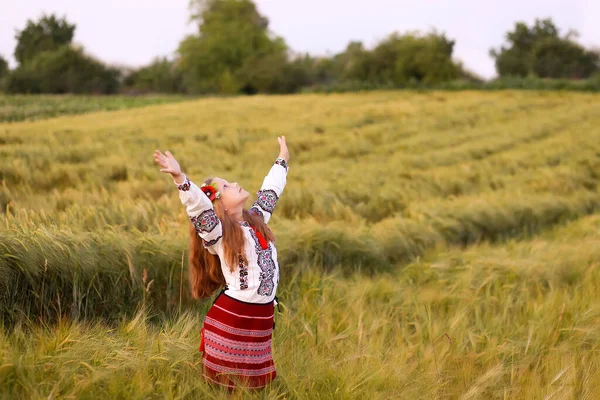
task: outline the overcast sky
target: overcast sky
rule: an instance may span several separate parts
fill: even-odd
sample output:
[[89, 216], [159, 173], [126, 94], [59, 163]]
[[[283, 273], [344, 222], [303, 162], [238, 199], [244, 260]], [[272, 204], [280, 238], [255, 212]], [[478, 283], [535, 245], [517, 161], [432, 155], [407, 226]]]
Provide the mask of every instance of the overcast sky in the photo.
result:
[[[456, 41], [455, 58], [462, 61], [466, 67], [484, 77], [491, 77], [495, 74], [493, 61], [488, 54], [490, 47], [497, 47], [503, 43], [506, 31], [512, 28], [517, 19], [531, 24], [537, 18], [552, 17], [563, 33], [572, 28], [580, 33], [579, 41], [587, 46], [600, 46], [600, 0], [424, 0], [420, 1], [388, 0], [256, 0], [260, 12], [269, 18], [271, 30], [283, 37], [293, 50], [319, 55], [341, 52], [350, 40], [361, 40], [369, 48], [393, 31], [428, 30], [434, 28]], [[65, 15], [70, 22], [76, 24], [75, 42], [83, 45], [87, 52], [109, 63], [132, 66], [138, 66], [148, 63], [157, 55], [171, 56], [186, 33], [194, 32], [196, 28], [188, 23], [188, 0], [0, 0], [0, 53], [14, 66], [15, 29], [22, 29], [30, 18], [36, 19], [44, 12]]]

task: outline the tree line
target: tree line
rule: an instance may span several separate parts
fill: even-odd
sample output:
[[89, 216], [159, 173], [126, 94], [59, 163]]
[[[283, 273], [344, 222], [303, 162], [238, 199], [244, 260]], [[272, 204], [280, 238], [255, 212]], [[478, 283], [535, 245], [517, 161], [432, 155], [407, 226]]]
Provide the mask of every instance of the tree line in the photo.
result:
[[[13, 54], [19, 65], [11, 71], [5, 59], [0, 56], [0, 86], [6, 93], [85, 93], [108, 94], [120, 92], [141, 93], [149, 92], [203, 94], [293, 93], [308, 88], [338, 87], [357, 88], [434, 86], [457, 82], [475, 83], [483, 81], [453, 59], [455, 41], [436, 31], [427, 33], [411, 32], [403, 34], [393, 33], [371, 48], [366, 48], [362, 42], [350, 42], [344, 51], [331, 57], [315, 57], [308, 54], [294, 54], [283, 38], [270, 31], [268, 19], [259, 13], [253, 0], [191, 0], [191, 19], [198, 27], [197, 32], [182, 39], [173, 60], [158, 57], [150, 64], [134, 70], [125, 70], [110, 66], [90, 56], [72, 42], [77, 26], [55, 15], [44, 15], [36, 21], [30, 20], [16, 35], [17, 44]], [[585, 48], [577, 42], [577, 32], [571, 31], [563, 35], [551, 19], [537, 19], [532, 27], [520, 21], [506, 35], [504, 45], [490, 50], [499, 78], [539, 78], [580, 80], [600, 76], [600, 51]]]

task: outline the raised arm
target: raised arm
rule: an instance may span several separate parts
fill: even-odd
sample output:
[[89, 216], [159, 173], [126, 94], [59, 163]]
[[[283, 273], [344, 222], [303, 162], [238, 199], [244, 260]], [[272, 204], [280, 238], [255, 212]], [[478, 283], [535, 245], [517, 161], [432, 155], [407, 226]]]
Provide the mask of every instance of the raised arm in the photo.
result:
[[262, 216], [265, 223], [268, 223], [273, 212], [276, 204], [280, 197], [285, 187], [287, 178], [289, 154], [286, 143], [285, 136], [278, 138], [280, 146], [280, 152], [278, 157], [267, 175], [264, 179], [261, 188], [257, 193], [257, 199], [249, 211]]
[[175, 180], [179, 191], [179, 197], [183, 205], [186, 205], [186, 211], [197, 233], [203, 240], [203, 244], [211, 253], [216, 254], [218, 245], [221, 243], [222, 236], [222, 225], [215, 211], [211, 201], [201, 189], [183, 174], [183, 184]]
[[180, 201], [186, 206], [187, 213], [197, 233], [203, 240], [204, 245], [211, 253], [216, 254], [218, 245], [219, 247], [222, 237], [222, 225], [217, 216], [211, 201], [199, 187], [192, 182], [182, 173], [179, 164], [168, 150], [164, 155], [158, 150], [154, 154], [155, 161], [162, 167], [160, 171], [171, 174], [178, 188]]

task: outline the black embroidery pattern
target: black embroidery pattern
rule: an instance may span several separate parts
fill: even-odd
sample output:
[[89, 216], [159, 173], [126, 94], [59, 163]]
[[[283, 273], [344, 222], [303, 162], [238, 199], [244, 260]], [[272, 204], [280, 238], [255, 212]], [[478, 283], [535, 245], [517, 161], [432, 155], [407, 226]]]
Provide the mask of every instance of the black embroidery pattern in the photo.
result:
[[191, 186], [191, 183], [187, 176], [186, 175], [184, 183], [177, 185], [178, 189], [181, 191], [189, 191]]
[[254, 206], [249, 209], [249, 212], [253, 213], [259, 216], [264, 218], [263, 212], [257, 207], [259, 206]]
[[222, 235], [214, 239], [209, 241], [203, 240], [203, 243], [205, 247], [209, 247], [214, 245], [223, 237]]
[[263, 190], [259, 190], [257, 193], [257, 197], [256, 204], [269, 213], [272, 214], [275, 206], [278, 200], [278, 197], [275, 191], [271, 189], [267, 189]]
[[287, 172], [288, 167], [287, 162], [282, 158], [277, 158], [275, 162], [275, 164], [277, 164], [285, 168]]
[[267, 249], [263, 250], [257, 237], [255, 232], [251, 228], [250, 232], [255, 244], [255, 249], [257, 256], [258, 265], [261, 270], [259, 277], [260, 284], [257, 290], [257, 293], [262, 296], [271, 296], [275, 288], [274, 277], [276, 267], [273, 258], [271, 245], [270, 242]]
[[189, 217], [196, 231], [196, 232], [211, 233], [214, 229], [220, 222], [218, 218], [214, 209], [210, 209], [203, 211], [200, 215], [193, 217]]
[[239, 259], [239, 266], [240, 272], [239, 271], [240, 278], [239, 276], [240, 282], [240, 290], [247, 289], [248, 287], [248, 268], [242, 256], [240, 254]]

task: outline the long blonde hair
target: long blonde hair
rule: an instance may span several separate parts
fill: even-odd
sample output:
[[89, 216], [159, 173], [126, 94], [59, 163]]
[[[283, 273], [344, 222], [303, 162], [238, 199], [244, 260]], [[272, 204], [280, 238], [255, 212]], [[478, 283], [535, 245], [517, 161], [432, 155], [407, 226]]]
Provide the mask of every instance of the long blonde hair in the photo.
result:
[[[205, 248], [202, 240], [196, 232], [191, 221], [189, 225], [190, 241], [189, 264], [189, 278], [192, 295], [195, 299], [209, 297], [219, 288], [226, 284], [219, 256], [211, 253]], [[245, 263], [247, 263], [244, 247], [245, 242], [243, 231], [238, 221], [226, 213], [222, 201], [218, 199], [213, 202], [213, 206], [222, 226], [223, 235], [222, 242], [225, 260], [232, 273], [235, 265], [240, 261], [240, 256]], [[261, 216], [260, 216], [243, 209], [243, 219], [263, 235], [267, 241], [275, 241], [274, 235]], [[214, 178], [210, 178], [203, 181], [207, 184], [211, 184]]]

